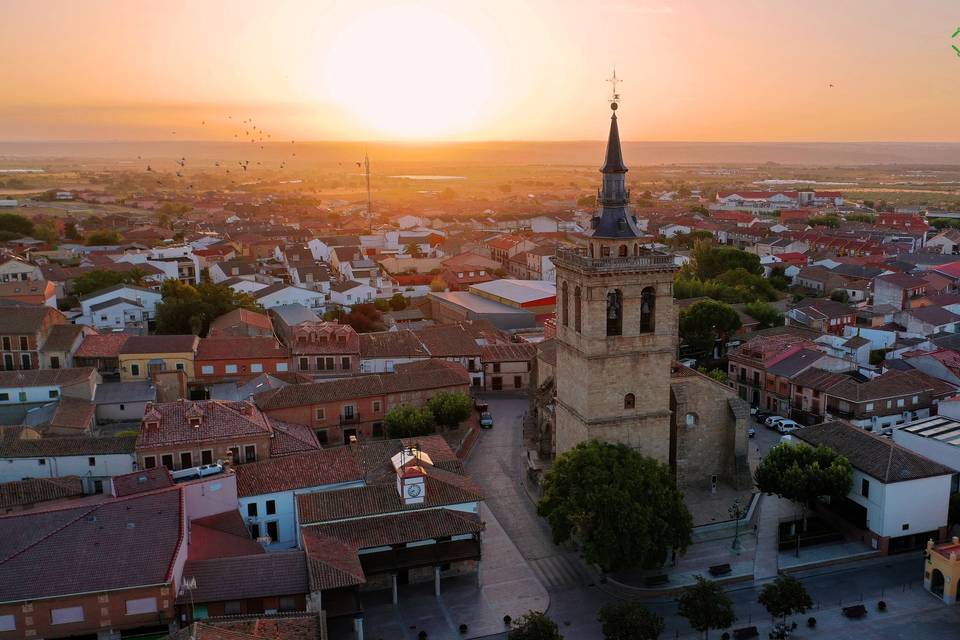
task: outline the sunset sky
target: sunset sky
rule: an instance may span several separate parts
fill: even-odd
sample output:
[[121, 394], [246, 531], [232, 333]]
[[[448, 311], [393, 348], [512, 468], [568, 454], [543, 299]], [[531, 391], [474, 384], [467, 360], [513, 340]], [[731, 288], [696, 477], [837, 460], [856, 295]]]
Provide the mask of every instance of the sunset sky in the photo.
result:
[[3, 35], [0, 39], [0, 140], [231, 140], [240, 121], [251, 118], [275, 139], [326, 140], [575, 140], [600, 138], [611, 67], [624, 79], [621, 132], [627, 140], [712, 141], [960, 141], [960, 59], [951, 48], [951, 36], [960, 24], [958, 0], [565, 0], [283, 1], [0, 0]]

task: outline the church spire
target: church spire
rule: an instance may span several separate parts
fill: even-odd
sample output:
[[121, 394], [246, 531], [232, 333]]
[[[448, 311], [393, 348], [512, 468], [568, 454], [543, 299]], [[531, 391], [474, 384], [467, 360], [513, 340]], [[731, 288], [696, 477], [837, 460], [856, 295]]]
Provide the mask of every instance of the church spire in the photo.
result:
[[626, 186], [625, 175], [628, 170], [623, 159], [616, 112], [620, 98], [616, 90], [616, 84], [621, 81], [614, 74], [610, 81], [613, 85], [613, 93], [610, 102], [612, 112], [604, 165], [600, 170], [603, 176], [598, 200], [601, 207], [600, 213], [593, 221], [593, 238], [616, 238], [639, 237], [643, 234], [637, 227], [634, 218], [627, 210], [629, 195]]

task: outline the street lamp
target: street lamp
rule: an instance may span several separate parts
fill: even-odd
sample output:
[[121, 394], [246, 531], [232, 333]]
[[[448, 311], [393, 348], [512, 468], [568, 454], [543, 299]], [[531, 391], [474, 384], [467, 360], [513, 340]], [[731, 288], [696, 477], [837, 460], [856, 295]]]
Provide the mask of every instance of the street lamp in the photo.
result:
[[739, 520], [746, 514], [746, 510], [737, 497], [729, 508], [728, 512], [731, 518], [735, 519], [735, 535], [731, 548], [739, 554], [741, 547], [739, 536]]

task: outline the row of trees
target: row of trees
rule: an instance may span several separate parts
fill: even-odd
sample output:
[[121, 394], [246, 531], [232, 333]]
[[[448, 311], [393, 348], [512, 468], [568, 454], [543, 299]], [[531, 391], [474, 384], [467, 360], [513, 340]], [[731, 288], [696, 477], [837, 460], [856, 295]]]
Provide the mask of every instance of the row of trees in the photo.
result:
[[674, 294], [675, 298], [708, 297], [727, 303], [752, 302], [758, 300], [771, 301], [779, 299], [778, 286], [787, 287], [790, 282], [783, 280], [769, 280], [763, 276], [763, 269], [760, 264], [759, 256], [731, 247], [715, 247], [710, 240], [696, 241], [690, 254], [690, 262], [679, 271], [674, 283]]
[[391, 438], [408, 438], [432, 434], [440, 427], [449, 429], [457, 427], [471, 415], [472, 403], [469, 397], [463, 393], [449, 392], [441, 392], [430, 398], [423, 406], [403, 405], [393, 408], [386, 414], [384, 422], [387, 436]]
[[[681, 339], [689, 346], [694, 353], [711, 353], [717, 340], [728, 341], [742, 325], [739, 313], [729, 304], [710, 299], [699, 301], [680, 312], [679, 331]], [[757, 300], [743, 306], [743, 311], [759, 322], [758, 330], [782, 325], [784, 317], [776, 308], [765, 302]]]
[[[732, 600], [719, 584], [697, 575], [695, 584], [683, 590], [679, 599], [678, 614], [686, 619], [692, 628], [708, 636], [710, 630], [729, 628], [737, 619]], [[599, 610], [598, 617], [605, 640], [656, 640], [664, 632], [664, 618], [636, 601], [622, 601], [605, 605]], [[813, 607], [813, 602], [802, 583], [792, 576], [785, 575], [764, 586], [758, 599], [772, 617], [785, 621], [787, 616], [804, 613]], [[559, 626], [542, 612], [531, 611], [513, 622], [507, 640], [564, 640]]]

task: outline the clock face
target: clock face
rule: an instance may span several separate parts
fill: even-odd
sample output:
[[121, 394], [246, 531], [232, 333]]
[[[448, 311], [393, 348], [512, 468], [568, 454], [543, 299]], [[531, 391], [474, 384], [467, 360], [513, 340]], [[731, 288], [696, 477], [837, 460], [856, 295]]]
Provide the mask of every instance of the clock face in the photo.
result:
[[414, 498], [419, 496], [422, 491], [422, 487], [418, 484], [412, 484], [407, 486], [406, 492], [408, 496]]

